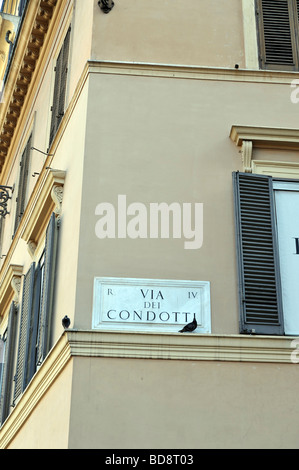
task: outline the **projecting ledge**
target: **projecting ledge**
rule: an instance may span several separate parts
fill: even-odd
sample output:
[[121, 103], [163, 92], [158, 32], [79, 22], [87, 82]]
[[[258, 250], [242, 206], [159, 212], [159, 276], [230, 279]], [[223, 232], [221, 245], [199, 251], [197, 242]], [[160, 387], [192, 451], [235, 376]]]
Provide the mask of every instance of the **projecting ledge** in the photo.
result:
[[193, 333], [189, 334], [169, 333], [154, 333], [88, 330], [89, 331], [75, 330], [69, 330], [65, 332], [71, 356], [135, 358], [158, 359], [230, 361], [247, 362], [293, 363], [296, 346], [291, 342], [297, 337], [273, 336], [222, 335], [211, 334], [207, 335]]
[[265, 148], [286, 149], [299, 150], [299, 129], [295, 128], [266, 127], [262, 126], [257, 127], [255, 126], [250, 126], [234, 125], [231, 127], [230, 136], [231, 140], [238, 146], [242, 146], [243, 142], [246, 141], [252, 142], [253, 147]]

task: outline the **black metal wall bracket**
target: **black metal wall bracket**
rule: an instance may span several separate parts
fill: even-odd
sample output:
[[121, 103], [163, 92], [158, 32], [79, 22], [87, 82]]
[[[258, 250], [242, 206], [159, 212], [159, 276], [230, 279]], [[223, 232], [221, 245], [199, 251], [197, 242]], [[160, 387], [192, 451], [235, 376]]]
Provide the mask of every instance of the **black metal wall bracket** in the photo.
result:
[[99, 0], [98, 3], [99, 6], [103, 12], [107, 14], [108, 13], [111, 11], [114, 5], [114, 4], [113, 0]]
[[8, 214], [10, 213], [7, 210], [7, 203], [10, 198], [11, 200], [11, 197], [8, 190], [12, 190], [12, 187], [0, 185], [0, 217], [6, 218], [4, 217]]

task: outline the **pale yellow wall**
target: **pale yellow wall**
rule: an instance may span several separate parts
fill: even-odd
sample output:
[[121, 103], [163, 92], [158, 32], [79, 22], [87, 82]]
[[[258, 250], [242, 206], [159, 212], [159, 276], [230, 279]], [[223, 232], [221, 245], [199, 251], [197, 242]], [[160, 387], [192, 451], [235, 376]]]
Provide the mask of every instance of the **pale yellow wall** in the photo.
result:
[[242, 2], [238, 0], [202, 0], [198, 1], [174, 0], [163, 1], [157, 0], [118, 0], [110, 14], [104, 14], [94, 1], [94, 15], [92, 59], [176, 64], [201, 65], [224, 67], [234, 67], [237, 62], [243, 68], [245, 64], [242, 12]]
[[[7, 204], [10, 214], [6, 217], [4, 231], [4, 240], [1, 254], [7, 254], [11, 243], [14, 226], [19, 174], [20, 169], [19, 162], [30, 133], [33, 132], [32, 145], [41, 151], [32, 150], [30, 159], [26, 202], [30, 197], [38, 180], [38, 176], [41, 171], [46, 160], [46, 154], [49, 144], [49, 130], [51, 118], [51, 110], [54, 79], [54, 67], [58, 52], [70, 23], [72, 24], [72, 35], [70, 49], [70, 57], [66, 103], [66, 107], [70, 106], [71, 110], [67, 117], [68, 122], [66, 128], [52, 150], [55, 154], [51, 163], [51, 168], [62, 170], [66, 172], [65, 188], [63, 202], [63, 208], [59, 238], [59, 245], [57, 286], [55, 298], [53, 334], [54, 343], [62, 332], [61, 319], [66, 313], [73, 319], [76, 283], [78, 242], [81, 199], [81, 187], [83, 170], [86, 108], [88, 88], [88, 82], [81, 84], [81, 88], [76, 90], [78, 81], [83, 74], [84, 67], [90, 54], [92, 2], [88, 2], [88, 9], [84, 2], [75, 2], [75, 8], [70, 0], [65, 4], [65, 9], [59, 17], [56, 26], [56, 36], [52, 32], [54, 40], [50, 46], [45, 45], [48, 49], [49, 56], [40, 56], [44, 66], [36, 69], [36, 75], [19, 121], [20, 125], [15, 132], [16, 139], [12, 142], [11, 151], [12, 155], [11, 166], [6, 172], [6, 185], [14, 186], [13, 199]], [[11, 257], [11, 264], [23, 265], [25, 274], [33, 261], [38, 261], [38, 257], [41, 253], [37, 252], [37, 258], [33, 259], [30, 255], [25, 241], [20, 238]], [[3, 264], [4, 258], [0, 263], [0, 268]], [[57, 311], [57, 321], [55, 315]]]
[[[90, 79], [90, 95], [87, 114], [87, 128], [83, 186], [76, 311], [76, 328], [91, 328], [93, 280], [95, 276], [129, 277], [175, 279], [192, 279], [211, 282], [212, 333], [239, 333], [239, 314], [236, 264], [232, 172], [243, 169], [242, 159], [238, 149], [229, 137], [232, 124], [271, 126], [296, 127], [298, 119], [298, 108], [290, 101], [286, 85], [230, 81], [178, 79], [138, 76], [93, 74]], [[147, 205], [151, 202], [202, 202], [204, 206], [204, 239], [202, 248], [195, 250], [184, 250], [183, 240], [119, 239], [98, 239], [95, 234], [95, 225], [99, 218], [95, 213], [96, 205], [102, 202], [113, 203], [117, 209], [117, 198], [119, 194], [127, 195], [127, 203], [140, 202]], [[288, 160], [288, 151], [281, 154], [282, 159]]]
[[69, 448], [138, 449], [192, 449], [215, 448], [298, 448], [299, 414], [298, 402], [293, 397], [298, 386], [299, 368], [293, 365], [245, 363], [198, 362], [192, 361], [111, 359], [97, 358], [76, 358], [74, 365], [73, 388], [69, 443]]
[[82, 180], [85, 151], [85, 127], [88, 87], [87, 83], [81, 94], [57, 151], [57, 155], [54, 159], [52, 164], [53, 168], [58, 168], [66, 171], [63, 200], [61, 222], [61, 227], [59, 231], [59, 239], [57, 261], [57, 269], [53, 326], [53, 344], [62, 332], [61, 320], [66, 314], [70, 317], [74, 326], [74, 316], [77, 274], [77, 269], [80, 222], [81, 214]]
[[72, 391], [72, 378], [73, 366], [71, 360], [43, 397], [18, 433], [10, 443], [8, 449], [64, 449], [68, 448], [69, 427], [71, 395]]

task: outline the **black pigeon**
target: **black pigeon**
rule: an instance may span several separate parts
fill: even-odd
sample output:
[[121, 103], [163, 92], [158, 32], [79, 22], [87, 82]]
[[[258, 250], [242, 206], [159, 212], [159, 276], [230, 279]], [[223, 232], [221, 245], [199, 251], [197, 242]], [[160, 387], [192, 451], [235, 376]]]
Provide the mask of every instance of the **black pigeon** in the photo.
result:
[[192, 322], [187, 324], [187, 325], [184, 326], [182, 330], [179, 330], [180, 333], [186, 332], [190, 332], [194, 331], [197, 327], [197, 322], [195, 316], [195, 314], [194, 313], [194, 318]]
[[62, 320], [62, 325], [64, 328], [68, 328], [69, 327], [71, 322], [68, 316], [66, 315]]

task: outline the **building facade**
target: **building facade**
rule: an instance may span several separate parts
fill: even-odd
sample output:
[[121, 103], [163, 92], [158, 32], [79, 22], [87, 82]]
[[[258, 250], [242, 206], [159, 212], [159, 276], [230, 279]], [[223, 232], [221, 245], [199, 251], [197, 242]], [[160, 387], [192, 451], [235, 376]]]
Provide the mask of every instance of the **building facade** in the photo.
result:
[[[1, 0], [0, 67], [3, 85], [0, 109], [0, 356], [1, 360], [0, 447], [4, 449], [87, 449], [298, 448], [299, 319], [298, 315], [299, 243], [298, 201], [299, 187], [299, 53], [298, 34], [299, 4], [293, 0], [196, 0], [186, 1], [108, 0]], [[193, 331], [179, 332], [196, 317], [197, 326]], [[62, 321], [67, 315], [70, 326]]]

